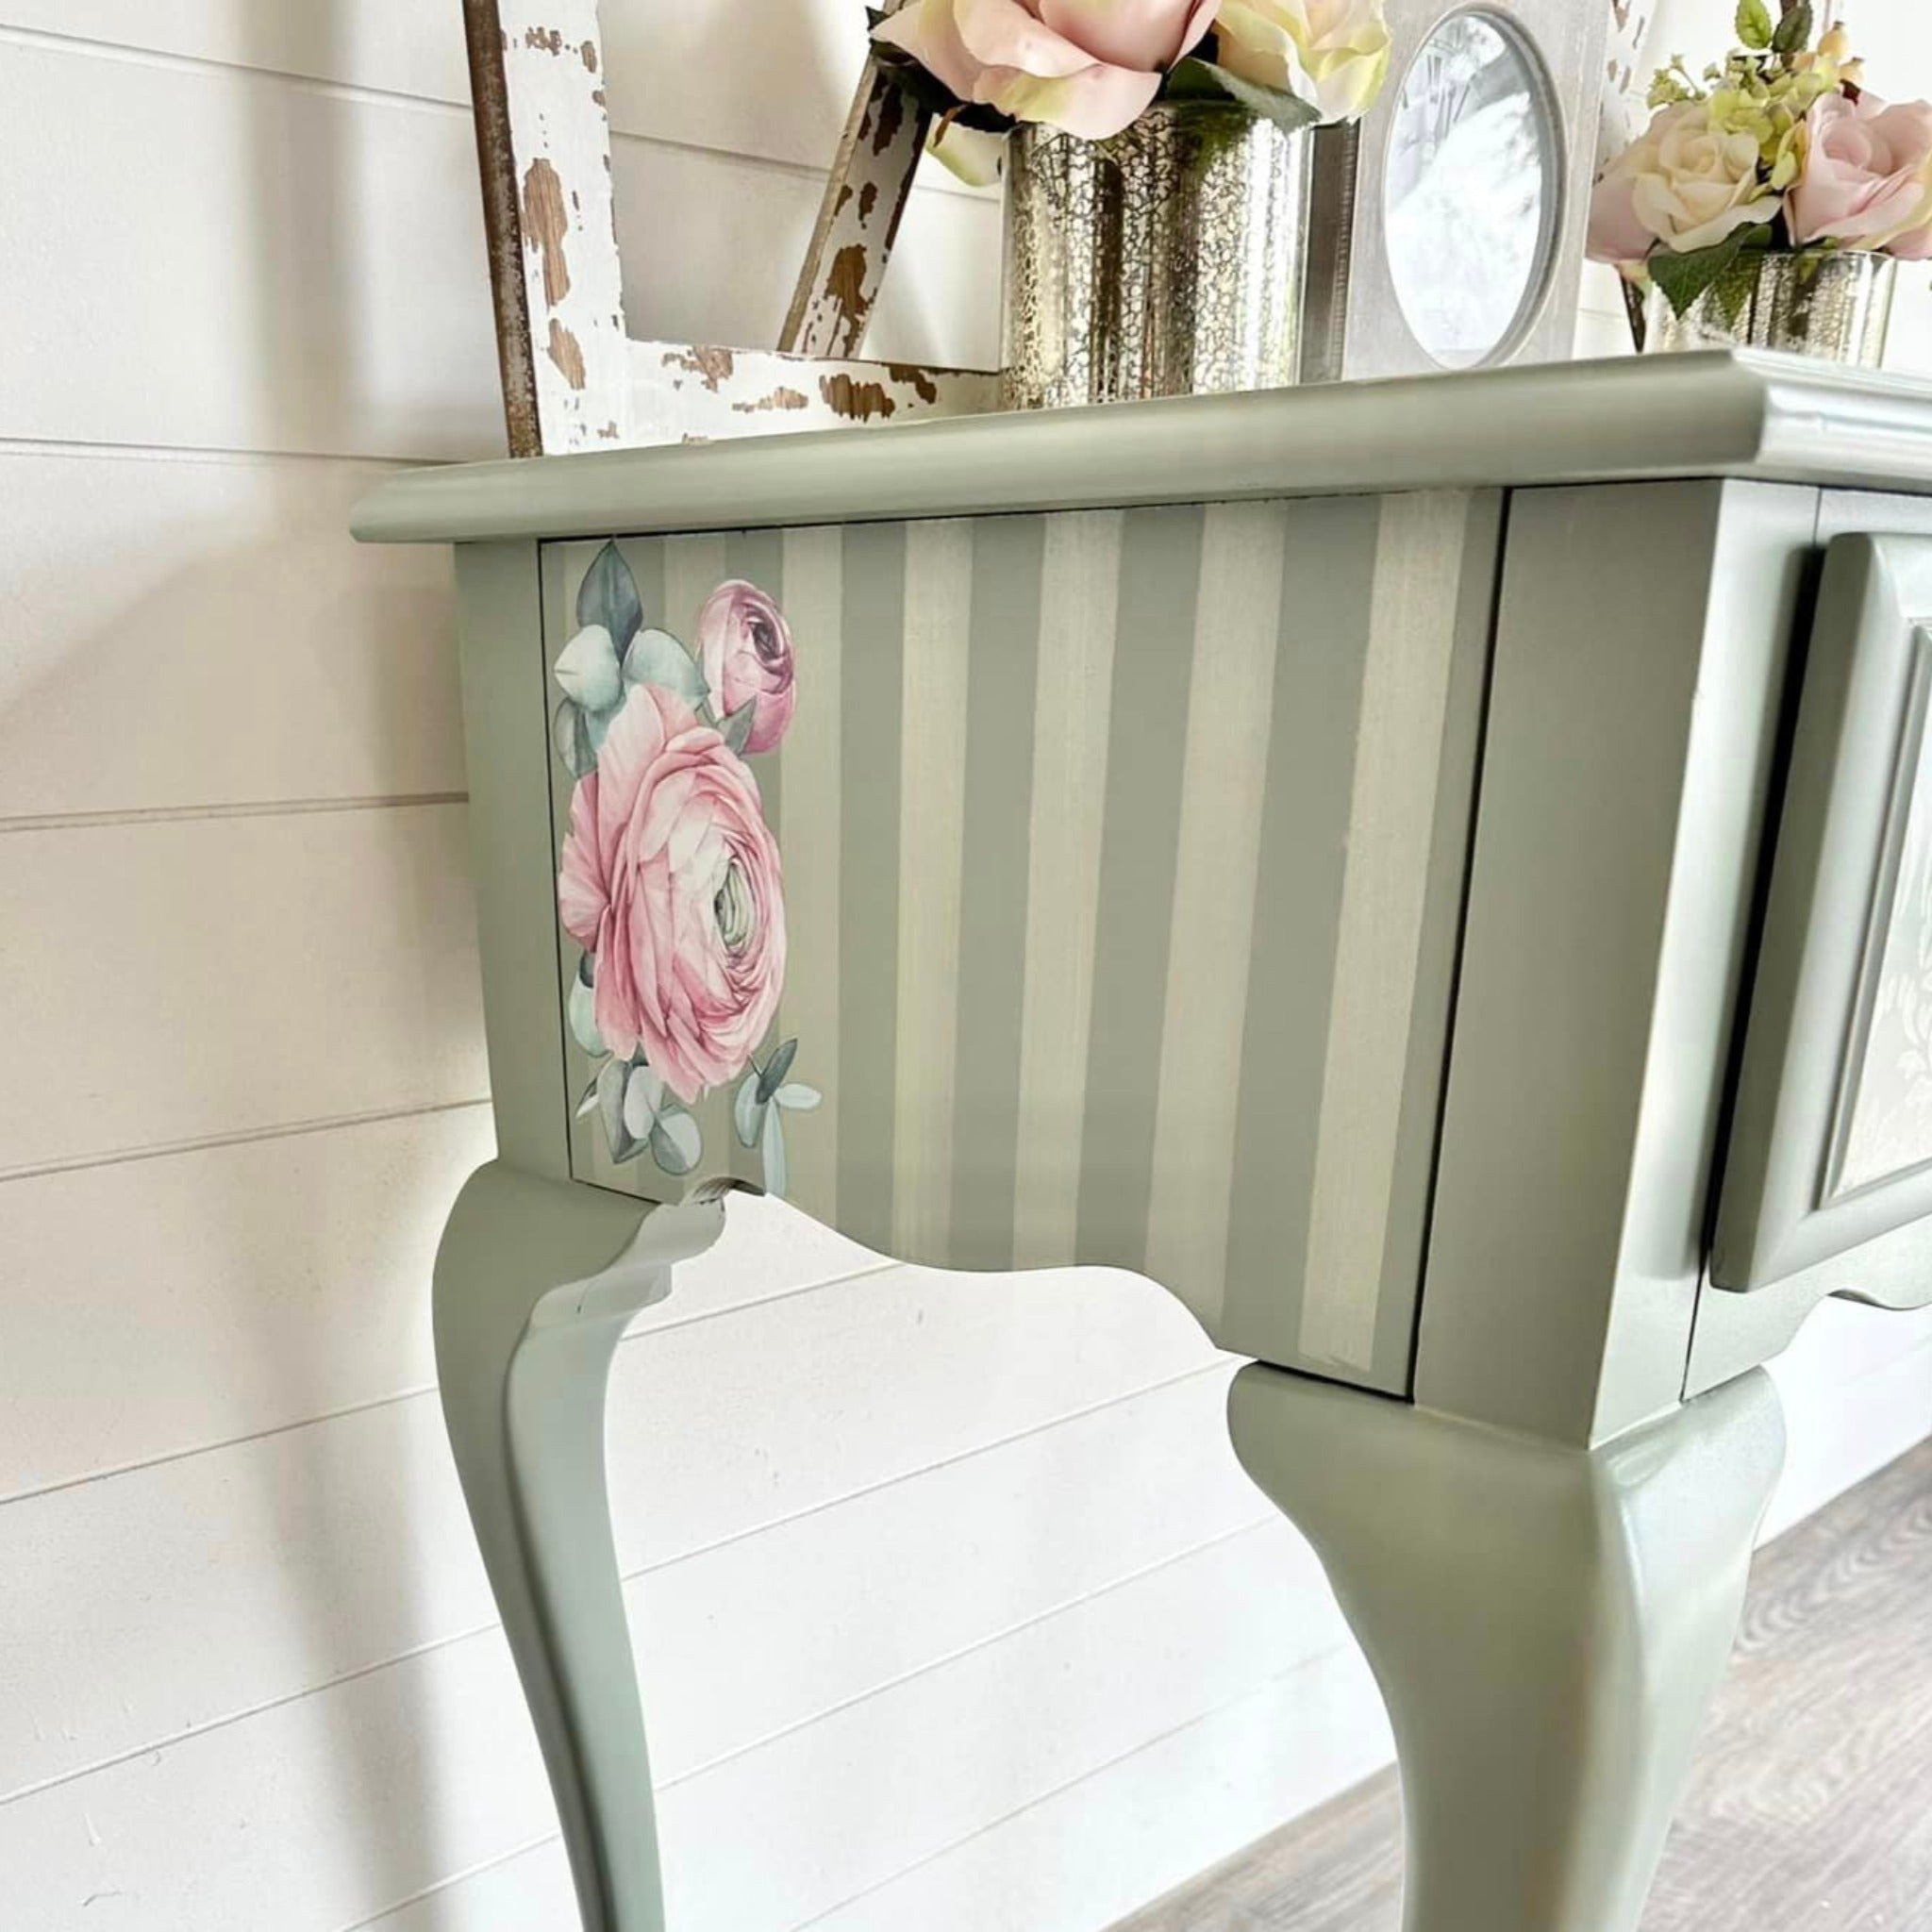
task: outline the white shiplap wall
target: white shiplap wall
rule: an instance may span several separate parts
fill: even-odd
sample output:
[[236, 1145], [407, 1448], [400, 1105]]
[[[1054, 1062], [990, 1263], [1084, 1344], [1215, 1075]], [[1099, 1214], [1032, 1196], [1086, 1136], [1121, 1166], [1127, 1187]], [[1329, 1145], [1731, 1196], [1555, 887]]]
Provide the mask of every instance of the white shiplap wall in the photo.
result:
[[[0, 0], [0, 253], [10, 272], [0, 317], [0, 999], [9, 1052], [0, 1119], [0, 1923], [30, 1932], [549, 1932], [572, 1923], [552, 1812], [440, 1432], [427, 1333], [426, 1277], [442, 1211], [490, 1143], [469, 904], [446, 558], [350, 545], [348, 506], [393, 461], [495, 454], [500, 437], [455, 0]], [[650, 1710], [675, 1932], [1088, 1932], [1376, 1766], [1388, 1752], [1378, 1707], [1307, 1551], [1234, 1470], [1218, 1420], [1227, 1369], [1163, 1294], [1124, 1275], [961, 1279], [895, 1269], [776, 1208], [751, 1205], [620, 1354], [610, 1427], [619, 1541]], [[857, 6], [716, 0], [605, 0], [631, 318], [640, 333], [770, 341], [858, 56]], [[1788, 1515], [1901, 1448], [1924, 1424], [1932, 1330], [1840, 1310], [1810, 1334], [1790, 1377], [1801, 1449]], [[991, 358], [995, 210], [939, 180], [917, 196], [876, 346], [935, 361]]]

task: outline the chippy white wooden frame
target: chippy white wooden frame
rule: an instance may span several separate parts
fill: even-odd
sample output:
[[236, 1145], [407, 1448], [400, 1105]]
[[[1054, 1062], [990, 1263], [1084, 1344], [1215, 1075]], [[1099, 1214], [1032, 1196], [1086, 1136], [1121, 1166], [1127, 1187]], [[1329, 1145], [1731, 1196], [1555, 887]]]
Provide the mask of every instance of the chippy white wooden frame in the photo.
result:
[[856, 360], [920, 155], [926, 122], [874, 63], [870, 61], [828, 184], [825, 205], [779, 350], [635, 341], [626, 334], [614, 223], [609, 133], [596, 0], [463, 0], [508, 430], [512, 455], [526, 456], [879, 423], [912, 416], [974, 413], [997, 407], [996, 375]]

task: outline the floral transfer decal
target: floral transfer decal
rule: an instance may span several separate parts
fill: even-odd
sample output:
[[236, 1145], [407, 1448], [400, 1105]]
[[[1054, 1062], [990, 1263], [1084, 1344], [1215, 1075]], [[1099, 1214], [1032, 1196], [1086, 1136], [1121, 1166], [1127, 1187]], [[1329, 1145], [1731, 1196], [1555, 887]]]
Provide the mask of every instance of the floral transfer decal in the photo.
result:
[[577, 631], [557, 659], [556, 751], [576, 780], [557, 882], [561, 924], [583, 952], [566, 1004], [572, 1036], [599, 1064], [577, 1112], [599, 1116], [613, 1161], [649, 1157], [668, 1175], [689, 1175], [704, 1158], [695, 1105], [737, 1081], [732, 1121], [743, 1146], [758, 1150], [766, 1191], [786, 1191], [785, 1116], [817, 1108], [818, 1091], [790, 1078], [799, 1042], [787, 1039], [758, 1058], [784, 991], [787, 952], [781, 853], [765, 819], [751, 758], [777, 748], [795, 710], [793, 640], [782, 612], [767, 593], [741, 580], [719, 585], [696, 615], [691, 648], [665, 630], [644, 627], [637, 584], [614, 544], [606, 544], [588, 570], [577, 598]]

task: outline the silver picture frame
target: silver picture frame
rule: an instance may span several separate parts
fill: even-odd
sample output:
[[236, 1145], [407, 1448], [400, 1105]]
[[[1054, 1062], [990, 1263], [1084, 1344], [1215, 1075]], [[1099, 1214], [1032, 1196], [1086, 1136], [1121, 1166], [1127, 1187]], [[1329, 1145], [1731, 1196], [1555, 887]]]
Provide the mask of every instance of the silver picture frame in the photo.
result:
[[[1388, 84], [1357, 131], [1338, 334], [1341, 346], [1330, 358], [1331, 373], [1355, 380], [1570, 358], [1574, 351], [1607, 41], [1608, 8], [1576, 0], [1388, 0], [1388, 18], [1396, 51]], [[1512, 319], [1486, 354], [1442, 359], [1424, 345], [1406, 312], [1391, 251], [1388, 202], [1391, 157], [1407, 82], [1438, 36], [1464, 18], [1491, 27], [1521, 59], [1541, 127], [1545, 179], [1551, 191], [1541, 208], [1532, 273]]]

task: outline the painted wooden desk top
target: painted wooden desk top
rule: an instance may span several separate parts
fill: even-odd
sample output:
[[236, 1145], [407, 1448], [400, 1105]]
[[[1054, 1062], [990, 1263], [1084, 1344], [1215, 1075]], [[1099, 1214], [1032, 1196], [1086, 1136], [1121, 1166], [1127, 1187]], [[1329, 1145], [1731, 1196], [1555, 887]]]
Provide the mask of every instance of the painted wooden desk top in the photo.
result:
[[990, 416], [669, 449], [632, 450], [411, 472], [381, 487], [359, 508], [354, 528], [364, 541], [408, 541], [570, 537], [614, 529], [642, 533], [1312, 494], [1725, 476], [1901, 491], [1932, 491], [1932, 383], [1821, 368], [1788, 358], [1721, 352], [1500, 370], [1016, 416]]

